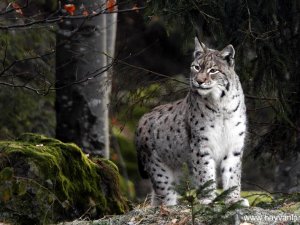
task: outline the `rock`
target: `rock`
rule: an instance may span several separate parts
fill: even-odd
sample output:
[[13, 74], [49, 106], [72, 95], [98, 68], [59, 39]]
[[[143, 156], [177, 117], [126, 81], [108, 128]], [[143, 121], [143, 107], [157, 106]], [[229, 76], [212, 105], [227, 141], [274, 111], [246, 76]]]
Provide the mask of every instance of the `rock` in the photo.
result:
[[92, 219], [99, 218], [107, 214], [122, 214], [128, 209], [126, 200], [121, 196], [119, 186], [119, 176], [117, 168], [112, 162], [98, 158], [91, 160], [74, 144], [69, 143], [67, 144], [55, 139], [48, 138], [42, 135], [30, 134], [25, 134], [15, 141], [0, 141], [0, 222], [10, 222], [14, 224], [41, 224], [69, 220], [81, 217]]

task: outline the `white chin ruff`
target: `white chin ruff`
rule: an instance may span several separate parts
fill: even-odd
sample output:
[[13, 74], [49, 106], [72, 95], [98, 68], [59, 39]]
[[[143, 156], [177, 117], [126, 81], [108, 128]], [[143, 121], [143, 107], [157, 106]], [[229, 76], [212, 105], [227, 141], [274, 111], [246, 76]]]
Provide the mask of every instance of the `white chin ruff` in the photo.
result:
[[202, 95], [206, 95], [210, 93], [211, 93], [212, 89], [200, 89], [198, 88], [197, 90], [198, 94]]
[[202, 95], [205, 95], [211, 93], [213, 91], [215, 84], [213, 83], [209, 84], [200, 84], [202, 85], [197, 88], [197, 92]]

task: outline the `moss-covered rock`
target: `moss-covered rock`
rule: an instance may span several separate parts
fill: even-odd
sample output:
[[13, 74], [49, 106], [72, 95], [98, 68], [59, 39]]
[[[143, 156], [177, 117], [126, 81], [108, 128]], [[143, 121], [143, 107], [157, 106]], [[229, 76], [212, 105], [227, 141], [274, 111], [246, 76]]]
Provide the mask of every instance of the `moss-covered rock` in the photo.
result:
[[89, 160], [75, 144], [67, 144], [55, 139], [48, 138], [41, 135], [25, 134], [15, 141], [0, 141], [0, 221], [13, 221], [13, 223], [26, 224], [41, 224], [65, 220], [82, 217], [97, 218], [106, 214], [124, 213], [127, 208], [126, 201], [122, 198], [119, 188], [119, 176], [117, 168], [112, 162], [102, 159]]

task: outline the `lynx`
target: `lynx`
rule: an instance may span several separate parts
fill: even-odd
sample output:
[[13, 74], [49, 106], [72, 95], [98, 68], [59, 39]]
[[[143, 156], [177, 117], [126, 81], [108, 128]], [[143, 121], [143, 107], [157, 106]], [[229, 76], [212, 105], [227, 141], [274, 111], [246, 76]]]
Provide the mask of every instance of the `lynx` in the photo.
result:
[[[221, 51], [211, 49], [207, 47], [195, 37], [195, 46], [194, 57], [191, 67], [189, 92], [185, 98], [170, 104], [162, 105], [155, 108], [140, 119], [136, 134], [136, 144], [140, 174], [144, 178], [150, 177], [153, 189], [152, 200], [152, 205], [155, 206], [160, 204], [171, 205], [177, 204], [177, 194], [174, 190], [174, 185], [178, 183], [179, 176], [180, 178], [183, 162], [189, 166], [191, 175], [196, 186], [200, 186], [210, 180], [215, 181], [212, 188], [216, 190], [216, 180], [217, 172], [219, 168], [222, 181], [223, 190], [236, 186], [236, 188], [229, 196], [227, 203], [235, 202], [241, 200], [245, 207], [249, 205], [248, 200], [240, 198], [241, 180], [241, 165], [246, 132], [246, 110], [243, 91], [238, 77], [234, 69], [234, 61], [235, 51], [232, 45], [228, 45]], [[205, 204], [209, 204], [215, 196], [215, 192], [208, 197], [199, 201]]]

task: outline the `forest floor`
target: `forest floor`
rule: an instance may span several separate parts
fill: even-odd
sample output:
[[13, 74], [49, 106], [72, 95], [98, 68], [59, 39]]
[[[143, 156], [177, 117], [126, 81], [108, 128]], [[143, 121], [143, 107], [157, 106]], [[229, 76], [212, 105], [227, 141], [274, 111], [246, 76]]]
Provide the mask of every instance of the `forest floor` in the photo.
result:
[[[93, 221], [88, 221], [78, 220], [71, 222], [62, 223], [59, 225], [193, 225], [192, 220], [191, 209], [187, 206], [177, 205], [179, 206], [165, 207], [164, 206], [158, 207], [139, 207], [123, 215], [113, 216], [107, 216], [101, 219]], [[264, 209], [257, 207], [251, 207], [249, 208], [245, 208], [228, 211], [225, 213], [219, 209], [215, 209], [213, 214], [201, 212], [196, 214], [194, 222], [195, 225], [267, 225], [300, 225], [300, 213], [291, 213], [280, 210], [274, 210]]]

